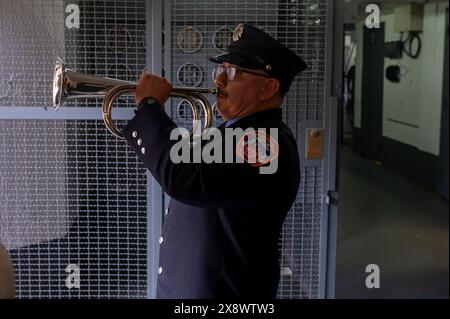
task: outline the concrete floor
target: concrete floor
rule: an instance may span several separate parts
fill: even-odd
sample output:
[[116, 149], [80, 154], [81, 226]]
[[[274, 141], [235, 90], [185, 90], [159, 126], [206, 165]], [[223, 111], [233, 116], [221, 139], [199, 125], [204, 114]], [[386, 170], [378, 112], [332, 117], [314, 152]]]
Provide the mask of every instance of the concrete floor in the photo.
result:
[[[402, 177], [353, 153], [349, 146], [342, 146], [341, 150], [340, 165], [340, 197], [336, 276], [336, 298], [449, 298], [449, 204], [434, 194], [415, 186]], [[368, 264], [377, 264], [380, 269], [380, 289], [368, 289], [365, 285], [366, 276], [365, 269]]]

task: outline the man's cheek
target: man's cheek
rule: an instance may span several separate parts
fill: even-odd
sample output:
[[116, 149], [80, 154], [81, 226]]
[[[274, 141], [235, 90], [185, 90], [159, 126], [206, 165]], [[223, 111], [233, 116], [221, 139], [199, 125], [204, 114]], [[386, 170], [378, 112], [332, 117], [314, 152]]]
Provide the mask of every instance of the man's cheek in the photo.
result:
[[230, 101], [228, 97], [224, 97], [226, 98], [219, 99], [218, 102], [219, 107], [224, 111], [228, 111], [231, 110], [232, 106], [231, 108], [232, 103], [230, 103]]
[[216, 106], [218, 111], [221, 113], [222, 113], [224, 109], [224, 105], [222, 104], [224, 104], [222, 99], [218, 99], [216, 102]]

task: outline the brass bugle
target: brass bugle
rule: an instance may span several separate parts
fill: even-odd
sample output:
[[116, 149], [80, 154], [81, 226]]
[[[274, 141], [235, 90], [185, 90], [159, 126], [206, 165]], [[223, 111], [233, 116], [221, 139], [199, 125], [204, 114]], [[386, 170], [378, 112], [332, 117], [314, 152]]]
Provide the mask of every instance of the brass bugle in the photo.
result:
[[[122, 95], [131, 95], [136, 88], [137, 82], [126, 81], [117, 79], [86, 74], [67, 68], [62, 60], [58, 59], [55, 66], [53, 82], [53, 105], [55, 110], [58, 110], [63, 103], [71, 99], [99, 97], [104, 97], [102, 108], [102, 114], [103, 120], [106, 126], [111, 133], [118, 138], [124, 139], [121, 133], [113, 122], [111, 114], [112, 107], [116, 99]], [[193, 126], [190, 134], [197, 131], [200, 120], [200, 116], [196, 105], [200, 105], [204, 116], [204, 129], [211, 127], [213, 114], [211, 105], [204, 94], [217, 94], [217, 89], [213, 88], [205, 88], [173, 87], [170, 93], [171, 97], [181, 98], [186, 100], [190, 106], [193, 116]]]

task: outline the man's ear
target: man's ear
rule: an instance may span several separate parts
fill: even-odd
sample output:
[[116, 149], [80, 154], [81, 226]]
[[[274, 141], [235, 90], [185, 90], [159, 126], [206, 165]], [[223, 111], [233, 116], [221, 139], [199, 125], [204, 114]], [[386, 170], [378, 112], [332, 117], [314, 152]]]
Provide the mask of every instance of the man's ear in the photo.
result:
[[280, 87], [280, 81], [274, 78], [268, 78], [264, 87], [262, 91], [260, 96], [260, 100], [265, 101], [270, 99], [278, 92]]

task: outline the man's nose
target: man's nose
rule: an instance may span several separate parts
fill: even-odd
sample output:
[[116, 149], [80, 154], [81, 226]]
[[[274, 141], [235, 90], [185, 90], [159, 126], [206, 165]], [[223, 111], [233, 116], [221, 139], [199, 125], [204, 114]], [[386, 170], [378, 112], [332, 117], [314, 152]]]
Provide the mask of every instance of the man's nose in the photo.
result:
[[225, 73], [221, 73], [214, 79], [214, 83], [216, 86], [217, 87], [222, 88], [226, 86], [227, 82], [227, 77]]

